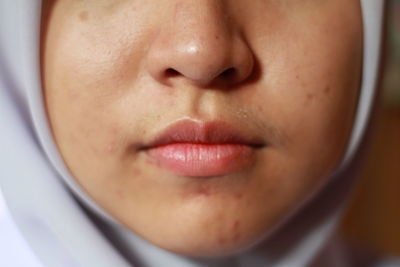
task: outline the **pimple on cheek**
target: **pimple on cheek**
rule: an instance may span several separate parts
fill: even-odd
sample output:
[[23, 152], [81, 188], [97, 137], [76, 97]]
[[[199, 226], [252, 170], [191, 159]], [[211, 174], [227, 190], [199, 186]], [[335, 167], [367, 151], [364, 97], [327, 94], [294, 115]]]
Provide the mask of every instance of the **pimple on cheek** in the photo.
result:
[[106, 138], [107, 142], [106, 140], [103, 150], [104, 154], [109, 155], [113, 155], [117, 152], [118, 148], [118, 146], [120, 143], [118, 140], [119, 131], [115, 128], [111, 128], [107, 137]]
[[307, 89], [308, 85], [303, 79], [302, 80], [299, 74], [296, 74], [295, 78], [297, 82], [297, 84], [299, 84], [301, 89], [303, 90]]
[[306, 108], [307, 107], [314, 102], [315, 98], [315, 94], [308, 92], [307, 92], [304, 98], [304, 100], [303, 104]]
[[314, 98], [314, 94], [308, 93], [307, 94], [307, 99], [308, 101], [306, 102], [312, 101]]
[[114, 140], [113, 140], [109, 142], [106, 146], [104, 150], [105, 154], [111, 155], [115, 153], [116, 152], [117, 142]]
[[257, 111], [261, 114], [265, 113], [264, 112], [264, 108], [260, 105], [258, 106], [257, 107]]

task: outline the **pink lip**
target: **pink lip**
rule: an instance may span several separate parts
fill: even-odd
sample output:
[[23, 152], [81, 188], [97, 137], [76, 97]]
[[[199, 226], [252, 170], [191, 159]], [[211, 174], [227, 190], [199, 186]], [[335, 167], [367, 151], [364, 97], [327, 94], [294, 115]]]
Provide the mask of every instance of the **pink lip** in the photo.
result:
[[241, 170], [252, 164], [256, 149], [263, 146], [262, 140], [238, 130], [226, 123], [217, 121], [205, 122], [202, 123], [190, 120], [185, 120], [175, 123], [166, 129], [144, 148], [151, 160], [150, 161], [160, 167], [168, 170], [175, 174], [184, 176], [197, 177], [221, 176]]

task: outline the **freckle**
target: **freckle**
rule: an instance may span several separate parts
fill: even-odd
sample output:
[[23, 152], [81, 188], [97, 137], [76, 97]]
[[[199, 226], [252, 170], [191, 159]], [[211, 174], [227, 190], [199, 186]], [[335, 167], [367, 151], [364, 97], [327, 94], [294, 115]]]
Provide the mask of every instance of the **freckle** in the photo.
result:
[[307, 99], [310, 100], [312, 100], [314, 97], [314, 95], [310, 93], [307, 94]]
[[81, 21], [86, 21], [88, 20], [88, 16], [89, 16], [87, 11], [83, 11], [79, 13], [79, 17]]
[[330, 86], [326, 86], [325, 90], [324, 88], [324, 92], [327, 96], [329, 94], [331, 90]]

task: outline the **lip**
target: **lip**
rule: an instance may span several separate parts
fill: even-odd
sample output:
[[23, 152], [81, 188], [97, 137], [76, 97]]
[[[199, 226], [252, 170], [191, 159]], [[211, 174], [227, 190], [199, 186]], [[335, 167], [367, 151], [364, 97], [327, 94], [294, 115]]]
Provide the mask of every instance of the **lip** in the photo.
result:
[[239, 171], [249, 166], [254, 162], [256, 150], [264, 146], [263, 141], [258, 137], [248, 132], [239, 130], [228, 123], [220, 121], [212, 121], [202, 122], [190, 120], [182, 120], [171, 125], [164, 130], [142, 148], [149, 157], [150, 163], [167, 170], [177, 175], [193, 177], [201, 177], [220, 176]]

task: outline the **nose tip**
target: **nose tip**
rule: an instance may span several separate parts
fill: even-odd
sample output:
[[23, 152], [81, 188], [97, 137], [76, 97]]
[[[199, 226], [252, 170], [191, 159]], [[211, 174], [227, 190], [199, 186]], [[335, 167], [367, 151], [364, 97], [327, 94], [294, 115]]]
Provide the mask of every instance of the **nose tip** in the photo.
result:
[[252, 52], [250, 48], [238, 30], [233, 29], [229, 24], [219, 20], [225, 16], [214, 12], [213, 18], [208, 18], [206, 24], [203, 17], [200, 21], [196, 21], [195, 15], [190, 18], [186, 15], [184, 20], [160, 31], [151, 44], [146, 59], [146, 65], [150, 74], [154, 79], [163, 84], [168, 85], [174, 84], [175, 81], [183, 79], [202, 87], [211, 85], [215, 83], [220, 83], [231, 86], [239, 83], [245, 80], [253, 71], [254, 60]]
[[253, 68], [253, 58], [245, 46], [241, 46], [233, 48], [231, 44], [210, 44], [204, 39], [202, 43], [186, 45], [185, 44], [178, 46], [161, 49], [157, 49], [149, 63], [149, 69], [152, 76], [158, 81], [164, 84], [169, 84], [178, 78], [187, 80], [200, 86], [206, 86], [214, 83], [221, 82], [225, 84], [232, 85], [239, 83], [247, 78], [250, 74]]

